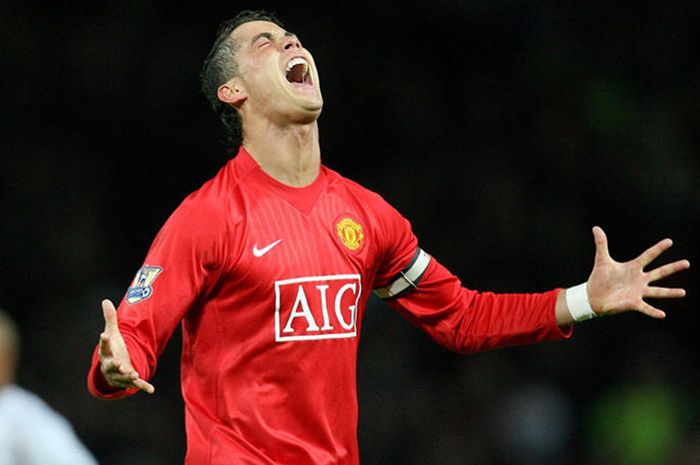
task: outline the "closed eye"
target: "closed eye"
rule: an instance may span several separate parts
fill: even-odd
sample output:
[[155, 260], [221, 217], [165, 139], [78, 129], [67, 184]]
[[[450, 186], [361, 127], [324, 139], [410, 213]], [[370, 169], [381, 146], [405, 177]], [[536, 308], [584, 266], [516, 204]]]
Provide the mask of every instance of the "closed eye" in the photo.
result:
[[258, 34], [251, 40], [251, 44], [253, 44], [260, 48], [270, 43], [273, 37], [271, 33], [267, 32], [263, 32]]

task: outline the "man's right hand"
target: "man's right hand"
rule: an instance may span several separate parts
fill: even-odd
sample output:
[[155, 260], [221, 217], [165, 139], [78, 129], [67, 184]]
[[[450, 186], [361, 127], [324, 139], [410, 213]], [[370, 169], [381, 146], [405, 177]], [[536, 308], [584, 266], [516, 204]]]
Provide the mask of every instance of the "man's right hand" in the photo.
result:
[[105, 299], [102, 304], [105, 326], [104, 332], [100, 335], [99, 354], [101, 372], [108, 384], [119, 389], [136, 388], [151, 394], [155, 391], [154, 386], [142, 379], [132, 366], [127, 348], [119, 330], [116, 310], [111, 300]]

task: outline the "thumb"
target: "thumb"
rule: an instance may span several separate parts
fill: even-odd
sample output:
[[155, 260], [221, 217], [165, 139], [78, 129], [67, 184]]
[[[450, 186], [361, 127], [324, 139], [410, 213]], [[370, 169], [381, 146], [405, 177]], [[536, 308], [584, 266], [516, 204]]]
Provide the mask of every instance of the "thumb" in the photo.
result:
[[116, 310], [112, 302], [108, 299], [103, 299], [102, 304], [103, 314], [105, 322], [105, 328], [104, 332], [108, 334], [115, 332], [119, 333], [117, 314]]
[[596, 263], [610, 258], [608, 248], [608, 244], [606, 235], [602, 228], [598, 226], [594, 226], [592, 230], [594, 236], [594, 240], [596, 248], [595, 255], [595, 261]]

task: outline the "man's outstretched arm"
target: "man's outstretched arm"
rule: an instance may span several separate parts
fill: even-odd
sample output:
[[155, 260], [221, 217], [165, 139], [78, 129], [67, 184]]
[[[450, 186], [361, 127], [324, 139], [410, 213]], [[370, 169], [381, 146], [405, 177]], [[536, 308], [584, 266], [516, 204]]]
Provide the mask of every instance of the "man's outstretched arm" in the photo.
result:
[[[657, 287], [650, 284], [690, 267], [689, 260], [679, 260], [647, 271], [643, 270], [673, 245], [671, 239], [662, 240], [646, 250], [635, 259], [625, 262], [618, 262], [612, 259], [609, 253], [606, 235], [600, 227], [594, 226], [593, 232], [596, 249], [593, 269], [578, 298], [567, 290], [559, 293], [556, 304], [556, 321], [559, 326], [569, 326], [575, 322], [596, 316], [612, 315], [632, 311], [637, 311], [654, 318], [665, 318], [665, 313], [646, 302], [644, 298], [680, 298], [685, 296], [685, 290], [678, 288]], [[573, 314], [578, 316], [575, 321]]]
[[648, 271], [643, 270], [672, 245], [671, 239], [665, 239], [646, 250], [636, 259], [622, 263], [614, 261], [609, 255], [606, 236], [601, 228], [593, 227], [596, 249], [593, 269], [586, 283], [567, 289], [553, 289], [547, 292], [509, 294], [477, 291], [463, 287], [461, 281], [435, 260], [420, 250], [394, 281], [374, 291], [404, 316], [426, 332], [437, 342], [449, 349], [465, 353], [570, 337], [573, 324], [593, 317], [637, 310], [657, 319], [666, 315], [643, 300], [647, 298], [676, 298], [685, 296], [685, 290], [653, 286], [652, 283], [689, 267], [688, 260], [679, 260]]

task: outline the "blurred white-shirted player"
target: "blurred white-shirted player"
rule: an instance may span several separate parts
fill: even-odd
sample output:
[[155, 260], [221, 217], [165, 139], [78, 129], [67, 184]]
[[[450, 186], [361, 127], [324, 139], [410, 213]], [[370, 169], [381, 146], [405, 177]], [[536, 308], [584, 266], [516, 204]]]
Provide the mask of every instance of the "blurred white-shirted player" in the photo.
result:
[[96, 461], [86, 447], [82, 444], [67, 420], [34, 394], [14, 384], [14, 380], [19, 350], [19, 335], [14, 323], [6, 313], [0, 309], [0, 465], [97, 465]]

